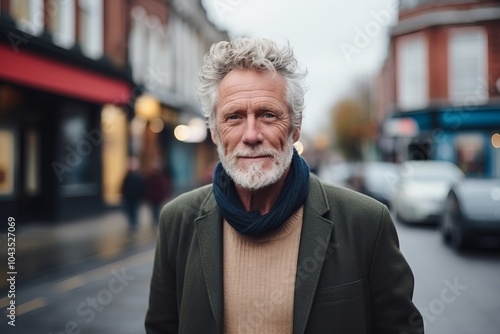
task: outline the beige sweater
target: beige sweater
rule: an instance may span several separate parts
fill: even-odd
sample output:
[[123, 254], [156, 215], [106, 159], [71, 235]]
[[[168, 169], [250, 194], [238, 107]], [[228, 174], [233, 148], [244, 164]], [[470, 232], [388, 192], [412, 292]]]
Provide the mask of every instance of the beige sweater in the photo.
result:
[[293, 304], [295, 279], [300, 238], [303, 216], [303, 210], [301, 206], [285, 223], [280, 229], [262, 237], [256, 238], [249, 237], [239, 234], [225, 221], [223, 231], [224, 301], [224, 333], [270, 333], [274, 334], [285, 333], [292, 333], [293, 323]]

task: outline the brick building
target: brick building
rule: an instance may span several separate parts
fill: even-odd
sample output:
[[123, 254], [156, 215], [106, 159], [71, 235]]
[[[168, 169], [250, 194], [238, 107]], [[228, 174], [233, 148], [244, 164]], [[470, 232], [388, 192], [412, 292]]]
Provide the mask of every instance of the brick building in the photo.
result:
[[449, 160], [456, 163], [470, 176], [500, 176], [500, 83], [500, 3], [496, 1], [425, 0], [421, 1], [400, 1], [400, 10], [397, 24], [392, 27], [388, 55], [378, 80], [378, 97], [377, 118], [381, 125], [382, 133], [379, 144], [385, 158], [389, 160], [425, 159]]

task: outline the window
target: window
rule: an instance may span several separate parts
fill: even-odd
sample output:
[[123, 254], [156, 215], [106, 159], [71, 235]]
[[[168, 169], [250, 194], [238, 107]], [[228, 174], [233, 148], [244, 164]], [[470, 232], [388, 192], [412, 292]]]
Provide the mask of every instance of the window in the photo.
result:
[[171, 36], [166, 27], [156, 15], [148, 15], [143, 7], [137, 6], [131, 10], [131, 31], [129, 39], [129, 53], [132, 70], [133, 78], [136, 83], [142, 83], [148, 89], [152, 91], [159, 91], [172, 89], [173, 85], [173, 79], [171, 74], [173, 58], [171, 43]]
[[428, 103], [428, 60], [427, 43], [424, 35], [418, 34], [414, 34], [397, 40], [397, 80], [398, 106], [404, 110], [411, 110], [420, 109], [426, 107]]
[[10, 4], [11, 8], [11, 13], [12, 17], [16, 20], [18, 28], [24, 31], [33, 35], [39, 35], [42, 33], [44, 26], [44, 5], [43, 0], [12, 0]]
[[488, 99], [487, 68], [487, 37], [485, 31], [481, 28], [457, 28], [450, 30], [449, 49], [449, 99], [452, 104], [461, 106], [466, 105], [476, 105], [485, 103]]
[[103, 19], [103, 0], [78, 0], [79, 14], [79, 31], [80, 37], [79, 39], [82, 50], [84, 54], [91, 58], [96, 59], [100, 58], [103, 53], [103, 28], [104, 24]]
[[137, 83], [141, 83], [145, 74], [145, 70], [147, 58], [147, 50], [146, 46], [147, 36], [147, 23], [146, 25], [147, 15], [145, 11], [142, 7], [134, 7], [131, 12], [131, 31], [129, 45], [129, 54], [132, 70], [133, 79]]
[[63, 47], [68, 48], [72, 47], [75, 41], [75, 0], [66, 0], [62, 1], [58, 0], [51, 0], [49, 5], [51, 9], [49, 13], [50, 19], [50, 27], [54, 42], [56, 44]]

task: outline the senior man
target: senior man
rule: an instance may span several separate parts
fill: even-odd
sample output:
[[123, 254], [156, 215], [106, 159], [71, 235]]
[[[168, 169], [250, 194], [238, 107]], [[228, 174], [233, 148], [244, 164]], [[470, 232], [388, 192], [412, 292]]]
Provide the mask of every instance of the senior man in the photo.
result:
[[300, 135], [305, 90], [303, 86], [306, 73], [301, 71], [290, 46], [280, 47], [271, 40], [238, 38], [214, 44], [205, 57], [197, 90], [220, 160], [214, 172], [213, 183], [182, 195], [171, 201], [162, 210], [148, 309], [145, 324], [148, 333], [327, 333], [352, 334], [375, 333], [383, 334], [424, 333], [422, 317], [412, 302], [414, 280], [412, 272], [399, 249], [397, 234], [387, 208], [378, 202], [355, 192], [321, 183], [309, 170], [308, 166], [292, 146]]

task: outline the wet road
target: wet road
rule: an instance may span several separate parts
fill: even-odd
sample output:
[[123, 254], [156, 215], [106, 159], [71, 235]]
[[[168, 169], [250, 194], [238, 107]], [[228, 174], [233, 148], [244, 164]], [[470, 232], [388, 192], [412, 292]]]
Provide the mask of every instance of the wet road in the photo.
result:
[[436, 226], [407, 225], [396, 223], [400, 239], [401, 249], [413, 270], [416, 282], [414, 297], [414, 302], [422, 313], [427, 334], [500, 334], [500, 249], [497, 241], [491, 242], [489, 246], [461, 253], [456, 252], [444, 243]]
[[[144, 333], [144, 317], [146, 313], [156, 236], [155, 227], [152, 223], [148, 208], [142, 208], [140, 226], [137, 234], [130, 235], [125, 217], [121, 211], [112, 211], [99, 217], [58, 225], [37, 225], [20, 228], [16, 240], [16, 267], [15, 298], [8, 297], [9, 286], [1, 285], [0, 307], [3, 311], [0, 323], [0, 333], [46, 334], [117, 333], [131, 334]], [[8, 324], [11, 320], [3, 314], [10, 314], [9, 303], [15, 300], [15, 327]], [[7, 261], [4, 254], [0, 254], [2, 263]], [[5, 241], [2, 235], [1, 244]], [[7, 276], [4, 270], [1, 275]]]

